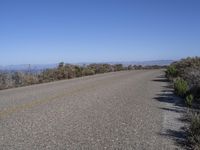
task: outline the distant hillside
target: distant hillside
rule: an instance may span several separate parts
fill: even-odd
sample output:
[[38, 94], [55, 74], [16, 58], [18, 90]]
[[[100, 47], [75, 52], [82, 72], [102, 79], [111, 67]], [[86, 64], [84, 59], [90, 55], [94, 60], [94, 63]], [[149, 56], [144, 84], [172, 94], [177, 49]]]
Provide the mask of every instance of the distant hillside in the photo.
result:
[[[36, 72], [49, 68], [53, 68], [57, 67], [58, 64], [42, 64], [30, 65], [29, 67], [29, 64], [24, 64], [20, 65], [12, 65], [4, 66], [0, 66], [0, 70], [7, 71], [27, 71], [31, 70], [32, 72]], [[153, 65], [158, 65], [160, 66], [169, 65], [173, 62], [175, 62], [172, 60], [155, 60], [151, 61], [136, 61], [120, 62], [121, 61], [117, 62], [100, 62], [96, 64], [98, 64], [102, 63], [113, 64], [123, 64], [124, 66], [133, 65], [140, 65], [144, 66]], [[84, 65], [88, 65], [96, 62], [84, 62], [86, 63], [82, 62], [84, 63], [75, 63], [75, 65], [80, 65], [80, 66]]]
[[150, 65], [148, 66], [155, 65], [162, 66], [169, 65], [173, 62], [175, 61], [173, 60], [153, 60], [151, 61], [131, 61], [121, 62], [123, 61], [115, 62], [106, 62], [104, 63], [113, 64], [123, 64], [124, 66], [133, 65], [139, 65], [146, 66]]
[[[103, 63], [108, 64], [114, 64], [112, 65], [117, 64], [123, 64], [124, 66], [133, 65], [140, 65], [144, 66], [153, 65], [157, 65], [162, 66], [169, 65], [173, 62], [175, 61], [173, 60], [153, 60], [151, 61], [120, 61], [116, 62], [118, 61], [108, 62], [99, 62], [95, 64], [99, 64]], [[83, 62], [81, 63], [75, 63], [78, 65], [88, 65], [96, 62]]]

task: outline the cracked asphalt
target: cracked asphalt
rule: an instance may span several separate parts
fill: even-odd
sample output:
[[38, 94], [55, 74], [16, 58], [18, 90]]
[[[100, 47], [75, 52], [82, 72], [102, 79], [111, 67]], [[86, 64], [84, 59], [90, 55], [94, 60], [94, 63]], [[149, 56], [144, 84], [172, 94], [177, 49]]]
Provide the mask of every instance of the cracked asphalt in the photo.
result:
[[138, 149], [144, 150], [171, 149], [164, 144], [165, 139], [159, 134], [162, 130], [163, 116], [163, 110], [159, 109], [162, 104], [155, 100], [156, 94], [160, 93], [166, 83], [153, 81], [159, 76], [164, 74], [163, 70], [140, 70], [136, 71], [126, 71], [102, 74], [78, 78], [69, 80], [65, 80], [43, 84], [11, 89], [0, 91], [0, 149], [5, 150], [54, 150], [82, 150], [123, 149], [127, 150]]

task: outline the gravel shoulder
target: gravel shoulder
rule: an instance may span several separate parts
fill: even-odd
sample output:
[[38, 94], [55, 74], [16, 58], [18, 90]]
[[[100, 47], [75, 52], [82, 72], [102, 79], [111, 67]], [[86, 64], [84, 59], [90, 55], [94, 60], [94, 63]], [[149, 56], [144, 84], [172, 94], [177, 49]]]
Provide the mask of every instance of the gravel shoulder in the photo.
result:
[[167, 144], [174, 145], [172, 141], [165, 143], [167, 137], [162, 135], [164, 118], [165, 110], [162, 109], [166, 104], [158, 100], [158, 94], [162, 93], [168, 83], [156, 79], [164, 74], [162, 70], [142, 70], [138, 71], [126, 71], [111, 73], [96, 75], [92, 76], [37, 85], [0, 91], [0, 145], [1, 149], [19, 149], [23, 150], [32, 149], [87, 149], [91, 150], [96, 149], [146, 149], [150, 150], [161, 149], [174, 149]]

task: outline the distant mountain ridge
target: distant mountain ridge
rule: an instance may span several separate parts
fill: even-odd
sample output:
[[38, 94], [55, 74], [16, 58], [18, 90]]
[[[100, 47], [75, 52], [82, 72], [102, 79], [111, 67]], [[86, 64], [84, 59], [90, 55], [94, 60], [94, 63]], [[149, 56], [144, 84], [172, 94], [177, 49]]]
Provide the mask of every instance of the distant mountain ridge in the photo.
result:
[[122, 64], [126, 66], [127, 65], [140, 65], [144, 66], [151, 65], [161, 65], [159, 66], [169, 65], [176, 60], [153, 60], [151, 61], [120, 61], [104, 62], [89, 62], [75, 63], [78, 65], [86, 65], [95, 63], [98, 64], [104, 63], [111, 64]]
[[[0, 66], [0, 70], [9, 71], [20, 71], [18, 70], [22, 71], [26, 71], [28, 70], [37, 71], [42, 70], [50, 68], [54, 68], [58, 66], [58, 64], [36, 64], [32, 65], [27, 64], [24, 64], [20, 65], [12, 65], [4, 66]], [[140, 65], [144, 66], [153, 65], [157, 65], [162, 66], [171, 64], [171, 63], [175, 61], [173, 60], [154, 60], [150, 61], [127, 61], [121, 62], [123, 61], [116, 62], [118, 61], [108, 62], [98, 62], [97, 64], [101, 63], [116, 64], [123, 64], [124, 66], [133, 65]], [[86, 63], [82, 62], [84, 63], [73, 63], [71, 64], [80, 65], [86, 65], [91, 64], [96, 62], [84, 62]]]

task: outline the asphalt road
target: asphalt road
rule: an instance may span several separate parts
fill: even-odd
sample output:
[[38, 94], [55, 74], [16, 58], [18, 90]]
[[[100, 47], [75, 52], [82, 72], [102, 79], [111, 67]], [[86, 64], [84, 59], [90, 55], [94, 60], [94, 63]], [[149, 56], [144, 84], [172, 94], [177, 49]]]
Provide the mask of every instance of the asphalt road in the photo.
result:
[[127, 71], [103, 74], [43, 84], [0, 91], [0, 149], [10, 150], [14, 149], [21, 150], [66, 149], [80, 149], [84, 150], [105, 149], [146, 149], [150, 150], [163, 149], [171, 149], [166, 146], [164, 137], [160, 135], [163, 125], [163, 110], [159, 109], [162, 104], [155, 99], [156, 94], [160, 93], [166, 83], [155, 79], [163, 75], [163, 70], [148, 70], [144, 71]]

